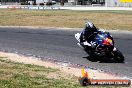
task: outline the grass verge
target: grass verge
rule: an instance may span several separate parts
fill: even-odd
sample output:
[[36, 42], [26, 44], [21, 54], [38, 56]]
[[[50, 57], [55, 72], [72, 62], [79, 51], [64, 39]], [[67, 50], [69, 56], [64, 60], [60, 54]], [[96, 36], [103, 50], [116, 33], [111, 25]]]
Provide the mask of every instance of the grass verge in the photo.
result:
[[48, 77], [48, 74], [52, 73], [57, 74], [55, 73], [59, 71], [60, 70], [50, 68], [46, 68], [42, 66], [33, 65], [29, 64], [24, 64], [20, 63], [12, 62], [8, 60], [5, 60], [1, 58], [0, 61], [0, 88], [73, 88], [77, 87], [78, 88], [79, 86], [75, 81], [74, 83], [72, 79], [70, 80], [66, 79], [62, 77], [56, 78], [52, 78]]
[[[3, 59], [7, 57], [0, 57], [0, 88], [84, 88], [79, 85], [76, 77], [72, 76], [73, 77], [65, 76], [60, 76], [64, 74], [65, 73], [61, 73], [60, 70], [51, 68], [47, 68], [43, 66], [34, 65], [21, 63], [15, 62], [13, 62], [7, 59]], [[112, 86], [88, 86], [88, 88], [120, 88], [122, 87]], [[51, 75], [53, 75], [57, 77], [49, 77], [49, 73]], [[59, 74], [58, 78], [57, 76], [55, 75], [58, 75]], [[124, 86], [123, 88], [125, 88]]]
[[21, 10], [3, 9], [5, 10], [0, 10], [0, 25], [3, 26], [34, 26], [51, 27], [64, 27], [77, 28], [81, 28], [83, 27], [85, 22], [88, 21], [88, 20], [93, 22], [98, 27], [105, 29], [113, 29], [128, 30], [132, 30], [132, 11], [78, 11], [60, 10]]

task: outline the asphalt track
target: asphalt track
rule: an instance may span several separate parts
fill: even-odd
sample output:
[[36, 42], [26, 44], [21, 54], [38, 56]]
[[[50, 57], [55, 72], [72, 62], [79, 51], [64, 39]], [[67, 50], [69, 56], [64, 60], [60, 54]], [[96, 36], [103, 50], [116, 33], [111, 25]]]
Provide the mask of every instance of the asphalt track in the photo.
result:
[[48, 29], [43, 29], [45, 30], [39, 29], [13, 28], [0, 28], [0, 50], [3, 51], [9, 52], [22, 54], [32, 56], [40, 57], [43, 59], [51, 59], [64, 62], [69, 62], [75, 64], [86, 65], [84, 66], [95, 68], [109, 72], [111, 72], [115, 74], [132, 78], [132, 32], [127, 32], [129, 33], [123, 32], [118, 33], [116, 32], [112, 32], [112, 34], [115, 40], [115, 46], [124, 54], [125, 58], [125, 63], [117, 63], [111, 62], [107, 60], [103, 62], [95, 62], [87, 59], [87, 54], [81, 49], [76, 45], [77, 42], [73, 35], [78, 32], [80, 31], [68, 31], [64, 30]]

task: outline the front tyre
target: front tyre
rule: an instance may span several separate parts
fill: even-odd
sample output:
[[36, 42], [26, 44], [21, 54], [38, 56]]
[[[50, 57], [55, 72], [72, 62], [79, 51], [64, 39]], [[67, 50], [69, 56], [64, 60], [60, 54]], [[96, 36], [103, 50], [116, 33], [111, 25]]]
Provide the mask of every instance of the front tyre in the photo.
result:
[[122, 53], [118, 50], [114, 51], [113, 52], [114, 56], [114, 60], [115, 60], [120, 63], [123, 63], [124, 61], [124, 57]]

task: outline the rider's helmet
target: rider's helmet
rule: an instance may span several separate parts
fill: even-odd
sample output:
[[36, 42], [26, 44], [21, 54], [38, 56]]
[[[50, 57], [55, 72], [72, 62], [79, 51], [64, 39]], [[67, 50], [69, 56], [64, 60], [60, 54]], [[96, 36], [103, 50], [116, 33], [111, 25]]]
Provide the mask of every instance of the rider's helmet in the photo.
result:
[[87, 22], [86, 25], [85, 31], [95, 32], [99, 29], [96, 28], [92, 22]]

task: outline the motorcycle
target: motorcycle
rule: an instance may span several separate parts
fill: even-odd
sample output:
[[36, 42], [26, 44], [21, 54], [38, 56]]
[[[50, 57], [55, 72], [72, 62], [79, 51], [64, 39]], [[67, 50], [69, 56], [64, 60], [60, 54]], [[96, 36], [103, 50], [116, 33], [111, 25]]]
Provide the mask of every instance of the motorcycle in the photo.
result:
[[[80, 35], [81, 35], [80, 33], [76, 33], [75, 36], [76, 40], [78, 41], [77, 45], [82, 48], [83, 48], [84, 51], [90, 56], [94, 58], [103, 57], [110, 58], [116, 61], [116, 62], [123, 63], [124, 61], [124, 57], [122, 53], [116, 48], [115, 49], [113, 37], [111, 36], [109, 32], [98, 31], [98, 32], [95, 36], [94, 40], [90, 42], [90, 45], [86, 40], [83, 44], [85, 45], [80, 44]], [[92, 45], [96, 47], [94, 48], [88, 48], [88, 46], [89, 46]]]

